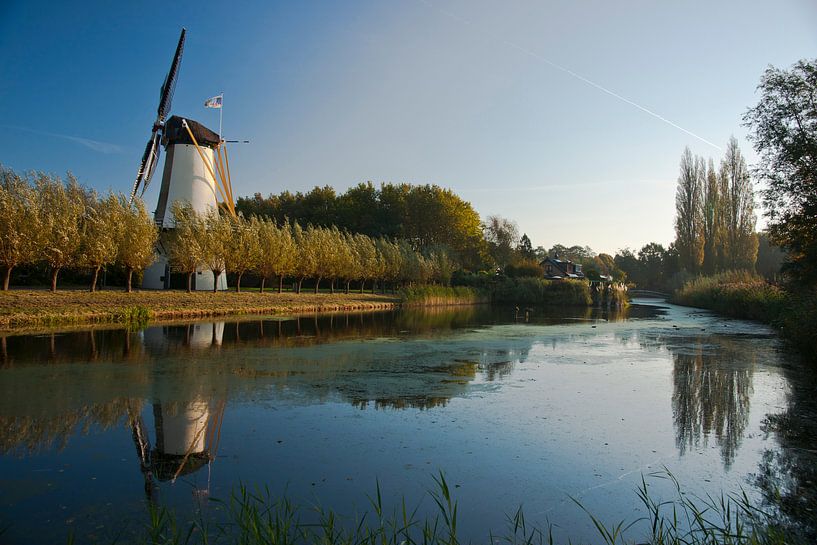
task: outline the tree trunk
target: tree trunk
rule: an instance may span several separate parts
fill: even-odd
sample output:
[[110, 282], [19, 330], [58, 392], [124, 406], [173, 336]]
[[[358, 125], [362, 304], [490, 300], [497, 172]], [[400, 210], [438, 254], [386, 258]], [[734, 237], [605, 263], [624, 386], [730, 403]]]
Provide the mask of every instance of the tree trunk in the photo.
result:
[[365, 280], [361, 280], [360, 290], [360, 294], [363, 294], [364, 292], [365, 284]]
[[266, 278], [265, 276], [262, 276], [261, 281], [259, 293], [264, 293], [265, 284]]
[[330, 293], [333, 294], [335, 293], [335, 280], [333, 277], [330, 282]]
[[303, 283], [304, 277], [300, 277], [298, 280], [297, 284], [296, 293], [300, 294], [301, 293], [302, 283]]
[[97, 266], [94, 270], [92, 280], [89, 291], [93, 293], [94, 292], [96, 291], [96, 288], [99, 271], [101, 267]]
[[346, 280], [345, 289], [345, 294], [349, 294], [350, 286], [350, 280]]
[[187, 275], [187, 293], [191, 293], [192, 291], [192, 280], [194, 273], [195, 272], [188, 272]]
[[282, 293], [283, 289], [283, 283], [284, 277], [283, 275], [279, 275], [278, 294]]
[[222, 272], [221, 270], [215, 271], [217, 270], [213, 270], [214, 280], [213, 294], [214, 292], [215, 294], [218, 290], [218, 280]]
[[57, 288], [57, 282], [58, 274], [60, 270], [60, 268], [52, 268], [51, 275], [51, 290], [52, 292], [56, 292]]
[[10, 279], [13, 266], [8, 266], [5, 271], [3, 283], [3, 291], [8, 291], [9, 287]]
[[239, 293], [240, 291], [241, 277], [242, 279], [243, 273], [243, 272], [237, 274], [236, 285], [236, 292]]
[[133, 268], [127, 266], [126, 271], [126, 292], [131, 293], [132, 291], [132, 280]]
[[314, 293], [319, 293], [319, 287], [321, 279], [321, 277], [317, 277], [315, 286]]

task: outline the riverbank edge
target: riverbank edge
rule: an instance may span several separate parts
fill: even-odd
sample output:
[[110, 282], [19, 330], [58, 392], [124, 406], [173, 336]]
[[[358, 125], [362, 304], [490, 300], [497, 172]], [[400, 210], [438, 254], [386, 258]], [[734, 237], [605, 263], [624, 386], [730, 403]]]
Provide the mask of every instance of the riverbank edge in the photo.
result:
[[323, 313], [391, 310], [400, 307], [401, 301], [397, 296], [374, 294], [314, 294], [230, 292], [179, 292], [137, 291], [130, 293], [106, 290], [92, 293], [78, 290], [63, 290], [55, 293], [39, 290], [12, 290], [0, 294], [0, 333], [14, 333], [34, 328], [66, 326], [110, 324], [142, 327], [146, 325], [188, 319], [252, 315], [268, 315], [272, 316]]
[[65, 289], [57, 291], [15, 289], [0, 293], [0, 334], [20, 333], [72, 326], [114, 325], [137, 328], [155, 324], [220, 317], [256, 316], [291, 316], [320, 313], [389, 311], [405, 307], [415, 308], [496, 304], [515, 304], [577, 306], [592, 306], [596, 304], [587, 285], [569, 281], [557, 283], [533, 279], [534, 291], [519, 289], [518, 281], [509, 281], [510, 290], [488, 290], [469, 287], [417, 286], [404, 288], [390, 294], [356, 293], [309, 293], [244, 291], [200, 292], [139, 290], [129, 293], [119, 290], [102, 290], [95, 292], [78, 289]]
[[812, 363], [817, 362], [817, 338], [812, 331], [817, 319], [817, 290], [804, 288], [797, 290], [771, 284], [758, 277], [732, 272], [712, 276], [697, 278], [686, 283], [669, 297], [668, 302], [679, 305], [710, 310], [728, 317], [758, 321], [769, 325], [776, 329], [785, 340], [805, 358], [811, 359]]
[[233, 292], [140, 291], [130, 292], [103, 290], [92, 293], [84, 290], [64, 290], [53, 292], [42, 290], [12, 290], [0, 293], [0, 334], [25, 333], [36, 330], [74, 326], [115, 325], [129, 327], [140, 327], [183, 320], [194, 320], [218, 317], [263, 316], [289, 316], [346, 312], [370, 312], [394, 310], [403, 307], [432, 307], [488, 304], [490, 299], [472, 290], [451, 289], [449, 295], [436, 290], [436, 296], [407, 298], [402, 294], [321, 293]]

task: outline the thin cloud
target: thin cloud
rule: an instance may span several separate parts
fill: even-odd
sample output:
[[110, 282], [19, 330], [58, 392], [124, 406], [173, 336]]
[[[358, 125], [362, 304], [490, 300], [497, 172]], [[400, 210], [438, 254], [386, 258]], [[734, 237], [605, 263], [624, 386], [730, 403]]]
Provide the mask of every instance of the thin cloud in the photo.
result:
[[2, 125], [5, 128], [21, 131], [37, 135], [51, 137], [66, 140], [80, 145], [99, 153], [106, 154], [119, 154], [125, 152], [125, 148], [117, 144], [99, 141], [82, 137], [76, 136], [37, 130], [29, 128], [16, 126]]
[[476, 28], [471, 22], [448, 11], [442, 9], [430, 3], [426, 0], [417, 0], [432, 9], [478, 32], [550, 66], [596, 89], [630, 105], [664, 123], [687, 134], [722, 152], [721, 147], [655, 112], [617, 93], [610, 89], [587, 78], [570, 69], [551, 60], [525, 47], [506, 39], [498, 39], [487, 32]]
[[[603, 187], [613, 185], [624, 186], [625, 182], [618, 180], [599, 180], [597, 181], [560, 183], [511, 187], [506, 186], [498, 187], [485, 187], [466, 190], [469, 192], [478, 193], [496, 193], [500, 192], [505, 193], [509, 191], [518, 192], [533, 192], [554, 191], [569, 190], [583, 188]], [[636, 185], [666, 185], [669, 183], [665, 180], [630, 180], [626, 181], [627, 188]]]

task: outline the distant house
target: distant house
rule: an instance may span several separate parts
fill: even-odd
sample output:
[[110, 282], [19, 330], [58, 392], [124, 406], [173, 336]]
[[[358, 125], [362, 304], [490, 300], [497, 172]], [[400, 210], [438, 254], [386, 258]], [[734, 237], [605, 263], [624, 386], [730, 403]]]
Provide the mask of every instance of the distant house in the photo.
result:
[[584, 279], [585, 276], [582, 270], [582, 265], [571, 262], [573, 261], [559, 259], [558, 253], [553, 257], [548, 257], [540, 263], [544, 271], [544, 278], [552, 280], [565, 279]]

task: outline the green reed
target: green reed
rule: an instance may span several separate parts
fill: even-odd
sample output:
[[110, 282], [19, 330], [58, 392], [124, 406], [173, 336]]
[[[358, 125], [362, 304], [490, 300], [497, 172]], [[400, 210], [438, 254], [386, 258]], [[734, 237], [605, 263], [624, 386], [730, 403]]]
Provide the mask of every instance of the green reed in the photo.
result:
[[[243, 485], [235, 488], [227, 500], [211, 499], [226, 515], [226, 522], [211, 523], [201, 518], [185, 525], [178, 524], [173, 514], [164, 507], [149, 507], [149, 521], [133, 539], [124, 540], [121, 533], [111, 542], [162, 545], [193, 544], [288, 545], [462, 545], [458, 523], [459, 504], [452, 494], [444, 473], [433, 476], [434, 487], [427, 492], [436, 510], [432, 515], [419, 517], [417, 507], [409, 508], [404, 499], [390, 511], [385, 508], [379, 481], [374, 495], [369, 497], [370, 510], [354, 518], [345, 517], [321, 507], [303, 508], [285, 497], [275, 498], [267, 488], [252, 490]], [[670, 480], [674, 488], [673, 498], [655, 499], [644, 476], [635, 492], [642, 506], [642, 516], [632, 521], [606, 523], [572, 498], [578, 509], [584, 511], [595, 528], [597, 537], [592, 543], [631, 545], [773, 545], [806, 543], [805, 539], [784, 532], [777, 524], [774, 517], [755, 506], [745, 493], [699, 497], [686, 493], [673, 475], [666, 470], [649, 477]], [[510, 545], [551, 545], [555, 543], [574, 543], [569, 536], [566, 541], [556, 541], [550, 522], [544, 529], [528, 524], [521, 506], [511, 515], [506, 516], [506, 527], [502, 533], [490, 532], [485, 541], [490, 544], [503, 543]]]

